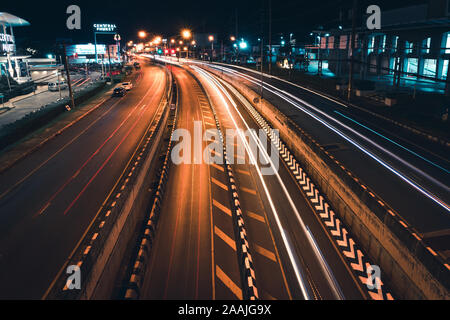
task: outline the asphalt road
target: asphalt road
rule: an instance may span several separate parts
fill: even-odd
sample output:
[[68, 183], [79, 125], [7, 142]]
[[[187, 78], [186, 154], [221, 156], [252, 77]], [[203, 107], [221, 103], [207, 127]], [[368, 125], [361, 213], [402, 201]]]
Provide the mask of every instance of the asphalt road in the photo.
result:
[[[249, 246], [251, 252], [259, 297], [263, 299], [363, 299], [368, 297], [330, 240], [313, 210], [304, 197], [289, 170], [280, 160], [279, 178], [274, 175], [262, 177], [259, 173], [262, 164], [254, 165], [250, 163], [251, 150], [247, 150], [243, 156], [236, 153], [234, 157], [235, 162], [232, 166], [243, 213]], [[166, 193], [162, 202], [161, 215], [140, 299], [242, 299], [245, 288], [241, 274], [243, 266], [238, 259], [238, 242], [232, 214], [231, 197], [224, 166], [219, 164], [202, 163], [172, 164]], [[195, 121], [200, 121], [198, 126], [203, 132], [215, 130], [215, 120], [209, 104], [214, 107], [223, 133], [228, 129], [257, 129], [258, 126], [244, 110], [239, 99], [227, 90], [222, 91], [211, 79], [195, 70], [191, 70], [201, 82], [206, 94], [200, 88], [191, 75], [181, 68], [173, 67], [174, 76], [178, 83], [180, 92], [179, 115], [177, 129], [185, 129], [193, 135], [196, 130]], [[307, 226], [321, 249], [327, 265], [337, 283], [329, 280], [323, 268], [324, 261], [310, 245], [309, 236], [305, 234], [301, 224]], [[194, 144], [186, 153], [192, 162], [199, 158]], [[213, 155], [223, 158], [219, 148]], [[205, 148], [208, 140], [202, 142], [200, 150]], [[233, 142], [236, 146], [243, 142], [238, 139]], [[302, 286], [306, 288], [307, 294], [303, 295]], [[301, 284], [296, 272], [301, 273]], [[287, 234], [287, 242], [281, 235]], [[232, 108], [232, 101], [236, 104], [236, 108]]]
[[[353, 108], [349, 108], [305, 89], [288, 83], [273, 77], [264, 77], [264, 97], [277, 107], [324, 147], [349, 170], [368, 186], [382, 199], [392, 207], [401, 218], [410, 226], [445, 259], [449, 259], [448, 253], [450, 241], [450, 173], [450, 165], [448, 151], [385, 121]], [[260, 74], [232, 66], [223, 67], [215, 65], [214, 67], [238, 79], [256, 91], [260, 91]]]
[[[262, 299], [366, 299], [367, 295], [342, 258], [340, 253], [330, 240], [317, 215], [304, 196], [294, 177], [282, 160], [278, 158], [279, 168], [273, 175], [263, 175], [261, 169], [269, 166], [262, 161], [261, 148], [258, 153], [247, 150], [245, 163], [241, 164], [236, 148], [233, 167], [250, 248], [253, 257], [257, 286]], [[259, 126], [244, 108], [242, 100], [230, 89], [213, 82], [209, 77], [201, 73], [199, 77], [216, 107], [217, 113], [222, 122], [223, 129], [239, 129], [245, 132], [250, 129], [258, 131]], [[317, 243], [324, 258], [318, 256], [316, 250], [311, 246], [309, 232]], [[250, 164], [249, 155], [258, 161], [257, 165]], [[236, 139], [232, 143], [242, 144], [242, 140]], [[331, 282], [326, 274], [327, 270], [331, 272]], [[278, 163], [274, 158], [273, 163]]]
[[[192, 148], [172, 152], [186, 157], [186, 162], [172, 165], [162, 207], [155, 241], [153, 245], [151, 258], [141, 294], [141, 299], [242, 299], [242, 293], [233, 227], [230, 210], [230, 198], [226, 183], [226, 175], [222, 166], [210, 165], [201, 160], [201, 153], [206, 146], [206, 141], [202, 141], [196, 148], [192, 142]], [[177, 129], [186, 129], [190, 136], [193, 143], [195, 130], [201, 134], [207, 130], [216, 128], [207, 98], [192, 76], [182, 69], [173, 67], [173, 74], [179, 86], [179, 104]]]
[[161, 67], [146, 66], [133, 78], [134, 88], [123, 98], [108, 98], [100, 107], [0, 176], [0, 298], [27, 298], [38, 299], [42, 297], [80, 240], [116, 182], [153, 117], [164, 91], [167, 77]]

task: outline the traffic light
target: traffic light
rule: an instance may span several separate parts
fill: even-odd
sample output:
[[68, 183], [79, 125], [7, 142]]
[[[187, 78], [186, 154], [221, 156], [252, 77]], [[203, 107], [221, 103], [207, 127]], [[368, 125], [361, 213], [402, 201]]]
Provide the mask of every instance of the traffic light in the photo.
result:
[[165, 55], [168, 55], [169, 54], [169, 50], [167, 49], [165, 49], [164, 52]]

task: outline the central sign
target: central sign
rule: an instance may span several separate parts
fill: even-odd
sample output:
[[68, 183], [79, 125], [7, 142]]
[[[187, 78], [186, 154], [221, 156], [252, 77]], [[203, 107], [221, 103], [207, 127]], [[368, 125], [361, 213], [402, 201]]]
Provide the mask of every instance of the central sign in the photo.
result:
[[117, 28], [115, 24], [93, 24], [95, 32], [109, 32], [113, 33], [115, 32]]

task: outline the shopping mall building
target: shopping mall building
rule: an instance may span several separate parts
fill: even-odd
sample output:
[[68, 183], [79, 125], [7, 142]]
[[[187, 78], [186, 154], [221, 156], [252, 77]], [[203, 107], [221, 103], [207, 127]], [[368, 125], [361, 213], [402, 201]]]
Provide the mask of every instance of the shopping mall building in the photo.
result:
[[8, 13], [0, 12], [0, 74], [3, 75], [8, 74], [19, 83], [30, 81], [31, 77], [29, 73], [29, 61], [27, 60], [30, 56], [20, 56], [16, 55], [16, 47], [14, 33], [14, 28], [17, 27], [30, 26], [29, 22], [23, 19]]

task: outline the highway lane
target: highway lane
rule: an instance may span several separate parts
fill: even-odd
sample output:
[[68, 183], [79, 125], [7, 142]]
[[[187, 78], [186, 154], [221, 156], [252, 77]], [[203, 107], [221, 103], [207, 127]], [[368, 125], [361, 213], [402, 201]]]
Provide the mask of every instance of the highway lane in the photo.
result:
[[[162, 201], [162, 208], [148, 269], [141, 293], [141, 299], [242, 299], [242, 293], [230, 207], [230, 199], [223, 165], [211, 165], [202, 160], [202, 151], [206, 148], [207, 142], [199, 140], [201, 144], [192, 144], [191, 149], [179, 150], [176, 142], [172, 154], [187, 157], [184, 163], [172, 163], [166, 192]], [[196, 131], [200, 138], [204, 132], [215, 128], [212, 112], [204, 93], [193, 78], [184, 69], [172, 68], [179, 90], [179, 103], [177, 129], [187, 130], [193, 143]]]
[[[279, 169], [275, 175], [261, 175], [260, 168], [265, 167], [258, 158], [258, 165], [242, 164], [237, 163], [233, 165], [247, 230], [248, 241], [253, 254], [257, 285], [263, 299], [364, 299], [368, 296], [343, 259], [339, 251], [334, 245], [312, 208], [309, 204], [286, 165], [280, 160]], [[258, 125], [245, 110], [240, 99], [228, 88], [215, 81], [198, 69], [196, 69], [221, 118], [225, 129], [259, 129]], [[311, 244], [311, 237], [306, 233], [310, 233], [319, 246], [320, 254]]]
[[166, 84], [166, 75], [162, 68], [146, 65], [139, 76], [135, 79], [135, 88], [125, 97], [107, 99], [99, 108], [0, 176], [0, 298], [41, 298], [86, 230], [117, 180], [153, 117], [164, 91]]
[[[446, 258], [445, 252], [448, 248], [448, 236], [450, 228], [450, 219], [447, 207], [450, 200], [448, 167], [449, 163], [445, 150], [437, 150], [428, 144], [420, 144], [419, 139], [387, 125], [382, 124], [376, 119], [355, 111], [323, 97], [273, 78], [266, 78], [264, 96], [321, 144], [347, 168], [352, 172], [393, 208], [407, 223], [414, 228]], [[260, 76], [252, 72], [230, 67], [214, 67], [236, 77], [255, 90], [260, 91]], [[360, 145], [365, 151], [355, 146]], [[432, 236], [437, 233], [439, 237]], [[411, 185], [411, 181], [417, 186]]]

